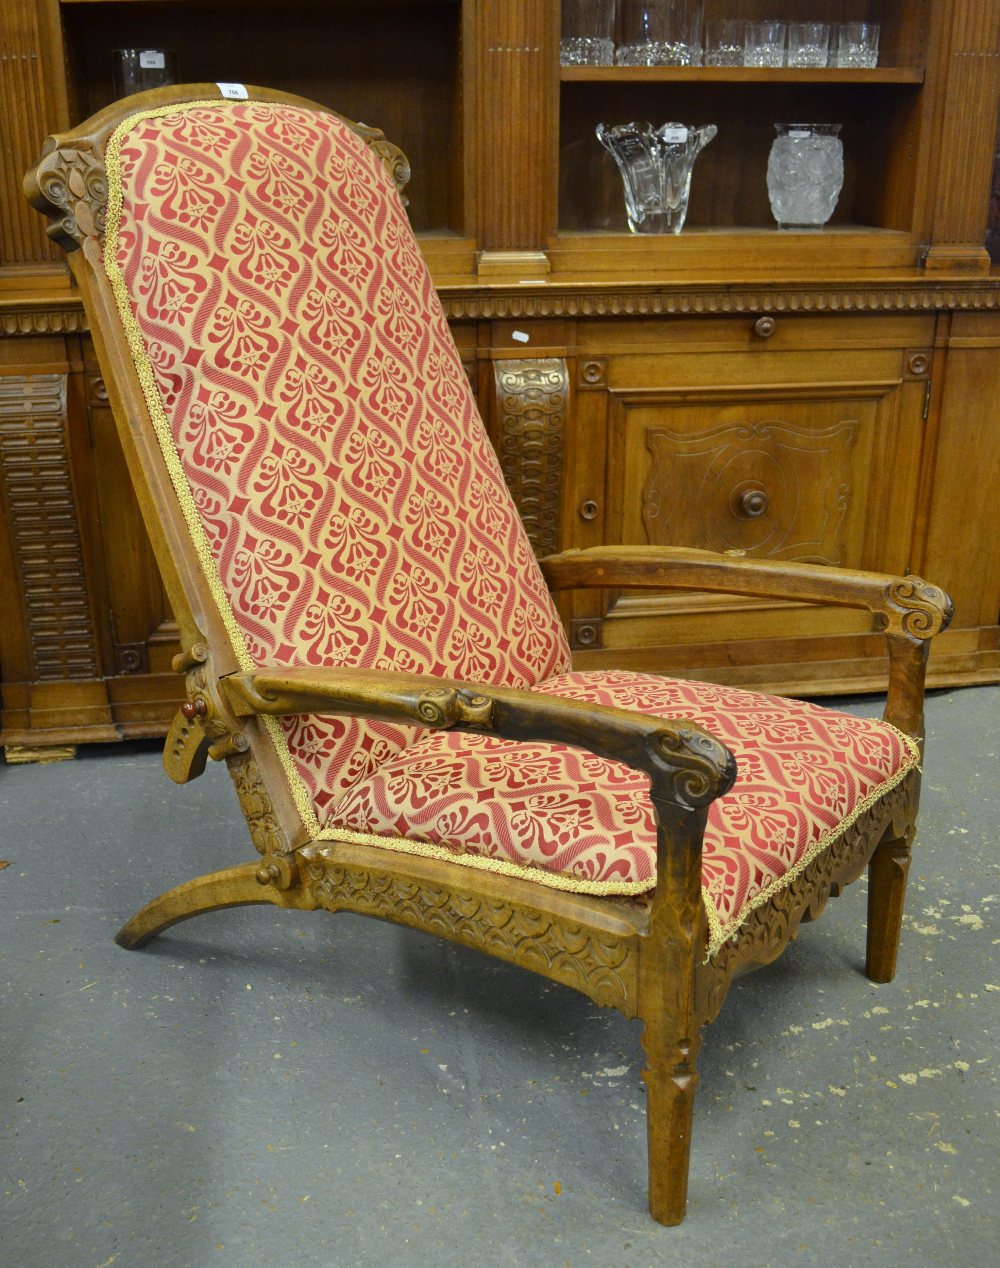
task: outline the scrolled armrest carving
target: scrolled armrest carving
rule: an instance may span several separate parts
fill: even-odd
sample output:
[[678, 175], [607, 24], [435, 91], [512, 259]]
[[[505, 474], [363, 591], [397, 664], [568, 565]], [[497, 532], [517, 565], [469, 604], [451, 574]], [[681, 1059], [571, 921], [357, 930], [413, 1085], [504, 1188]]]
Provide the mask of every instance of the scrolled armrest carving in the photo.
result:
[[599, 706], [515, 688], [485, 687], [401, 673], [331, 669], [293, 669], [230, 674], [220, 681], [221, 692], [234, 716], [316, 713], [386, 719], [441, 729], [484, 731], [502, 739], [568, 744], [628, 765], [649, 775], [653, 800], [691, 810], [701, 808], [730, 789], [736, 776], [735, 760], [725, 744], [690, 722], [668, 720], [622, 709]]
[[223, 681], [231, 703], [238, 703], [244, 713], [279, 714], [328, 709], [343, 716], [386, 716], [398, 721], [408, 721], [435, 729], [447, 729], [458, 726], [491, 729], [493, 722], [493, 701], [481, 692], [448, 685], [423, 689], [401, 675], [393, 685], [387, 682], [384, 694], [378, 692], [378, 676], [372, 677], [360, 674], [355, 683], [347, 682], [339, 693], [335, 691], [327, 698], [317, 697], [310, 684], [304, 696], [293, 676], [271, 682], [258, 676], [235, 675]]
[[436, 729], [447, 729], [460, 724], [490, 728], [492, 724], [492, 702], [485, 695], [449, 688], [423, 692], [417, 699], [417, 711], [425, 724]]
[[737, 772], [735, 759], [727, 747], [711, 735], [683, 726], [670, 726], [656, 731], [650, 738], [649, 748], [658, 767], [656, 773], [651, 773], [653, 798], [660, 797], [689, 809], [706, 805], [729, 791], [735, 781]]
[[899, 580], [890, 585], [887, 596], [892, 610], [884, 617], [887, 633], [898, 634], [917, 640], [930, 639], [947, 628], [954, 614], [954, 603], [945, 591], [914, 575]]

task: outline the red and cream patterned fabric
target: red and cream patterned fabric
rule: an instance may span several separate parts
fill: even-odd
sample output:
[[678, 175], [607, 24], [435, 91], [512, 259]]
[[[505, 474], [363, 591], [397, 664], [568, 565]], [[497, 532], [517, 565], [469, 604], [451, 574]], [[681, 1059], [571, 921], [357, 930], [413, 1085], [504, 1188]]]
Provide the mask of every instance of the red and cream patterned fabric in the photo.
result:
[[[344, 796], [327, 824], [327, 830], [349, 830], [395, 848], [451, 856], [473, 866], [496, 860], [539, 881], [578, 891], [633, 894], [651, 889], [655, 882], [655, 828], [646, 775], [578, 749], [447, 732], [428, 732]], [[720, 686], [623, 673], [564, 673], [534, 687], [539, 692], [676, 719], [690, 719], [721, 739], [735, 754], [739, 773], [731, 793], [711, 804], [703, 851], [703, 890], [711, 927], [710, 950], [718, 949], [754, 908], [789, 881], [820, 852], [832, 834], [901, 779], [917, 760], [916, 746], [890, 726], [803, 703]]]
[[[348, 128], [328, 114], [275, 104], [210, 102], [144, 112], [126, 121], [108, 143], [109, 223], [105, 263], [179, 497], [244, 667], [317, 665], [392, 668], [512, 686], [528, 686], [570, 665], [564, 635], [481, 424], [450, 332], [396, 192], [380, 159]], [[411, 730], [386, 724], [302, 717], [282, 723], [292, 770], [321, 819], [344, 790], [410, 741]]]

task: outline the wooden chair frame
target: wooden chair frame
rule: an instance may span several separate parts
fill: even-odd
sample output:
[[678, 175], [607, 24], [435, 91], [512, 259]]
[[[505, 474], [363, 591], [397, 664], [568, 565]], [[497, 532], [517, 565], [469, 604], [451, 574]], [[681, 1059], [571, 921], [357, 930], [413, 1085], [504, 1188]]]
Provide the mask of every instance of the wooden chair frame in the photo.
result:
[[[706, 959], [707, 923], [701, 888], [701, 848], [709, 803], [732, 787], [736, 765], [727, 747], [697, 727], [524, 691], [396, 673], [332, 669], [241, 672], [183, 522], [101, 262], [107, 184], [103, 156], [108, 136], [125, 117], [141, 109], [220, 96], [217, 84], [163, 88], [116, 103], [74, 130], [50, 138], [25, 184], [28, 199], [49, 218], [49, 235], [66, 248], [83, 299], [135, 488], [180, 631], [182, 651], [174, 667], [186, 675], [187, 700], [170, 729], [163, 757], [168, 774], [179, 783], [201, 774], [208, 756], [226, 761], [256, 849], [263, 858], [192, 880], [160, 896], [129, 920], [117, 936], [122, 947], [138, 948], [177, 921], [224, 907], [262, 902], [299, 910], [355, 911], [425, 930], [532, 970], [643, 1021], [649, 1152], [649, 1205], [655, 1219], [673, 1225], [684, 1217], [697, 1058], [703, 1026], [716, 1015], [735, 975], [776, 959], [798, 928], [867, 867], [870, 875], [866, 971], [873, 981], [888, 982], [894, 973], [921, 776], [916, 767], [836, 838], [794, 881], [751, 915], [711, 959]], [[626, 763], [648, 775], [657, 824], [657, 886], [649, 902], [572, 894], [508, 877], [363, 845], [311, 841], [290, 795], [286, 776], [260, 717], [304, 712], [373, 717], [525, 740], [565, 742]], [[946, 627], [953, 607], [945, 593], [921, 580], [668, 548], [604, 548], [564, 553], [541, 561], [553, 590], [581, 587], [674, 588], [838, 605], [869, 611], [888, 637], [889, 671], [885, 720], [921, 742], [924, 674], [930, 637]], [[349, 124], [385, 161], [400, 187], [409, 174], [404, 157], [375, 129]], [[249, 87], [249, 99], [325, 109], [289, 94]]]

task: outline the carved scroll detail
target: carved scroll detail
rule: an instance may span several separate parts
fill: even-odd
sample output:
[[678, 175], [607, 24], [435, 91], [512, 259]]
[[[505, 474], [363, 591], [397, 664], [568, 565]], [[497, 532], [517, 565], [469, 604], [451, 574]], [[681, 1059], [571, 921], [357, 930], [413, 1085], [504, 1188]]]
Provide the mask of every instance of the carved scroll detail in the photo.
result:
[[409, 162], [402, 150], [387, 140], [380, 131], [369, 129], [360, 124], [353, 125], [368, 145], [378, 156], [387, 168], [404, 206], [409, 202], [402, 192], [411, 177], [411, 168]]
[[338, 865], [309, 848], [299, 854], [306, 884], [318, 905], [330, 911], [346, 909], [407, 924], [459, 942], [544, 975], [583, 992], [599, 1004], [625, 1009], [635, 997], [636, 951], [634, 940], [598, 933], [548, 913], [528, 911], [451, 886], [447, 889], [397, 877], [389, 873]]
[[729, 791], [735, 781], [737, 772], [735, 758], [725, 746], [711, 735], [684, 727], [673, 727], [655, 732], [650, 738], [650, 749], [654, 756], [669, 765], [658, 774], [650, 793], [655, 800], [666, 795], [666, 800], [689, 809], [705, 805]]
[[565, 441], [569, 395], [569, 377], [566, 361], [556, 358], [543, 358], [535, 360], [503, 360], [494, 363], [498, 427], [497, 444], [502, 470], [534, 550], [541, 556], [556, 552], [561, 546], [561, 512]]
[[48, 205], [39, 206], [49, 217], [48, 235], [69, 250], [78, 249], [87, 238], [104, 239], [108, 192], [107, 176], [102, 157], [89, 146], [61, 147], [53, 144], [35, 169], [34, 178], [38, 190]]
[[264, 856], [272, 855], [279, 856], [288, 854], [292, 849], [283, 832], [264, 784], [259, 767], [251, 754], [245, 753], [229, 759], [227, 765], [243, 811], [255, 849]]
[[948, 626], [954, 614], [954, 604], [946, 592], [916, 576], [912, 576], [894, 583], [890, 588], [889, 595], [891, 603], [899, 611], [888, 619], [887, 627], [889, 632], [902, 634], [911, 638], [922, 640], [931, 638]]
[[491, 727], [493, 708], [491, 700], [485, 696], [452, 689], [442, 689], [422, 693], [418, 700], [417, 711], [427, 725], [437, 728], [449, 728], [461, 723]]

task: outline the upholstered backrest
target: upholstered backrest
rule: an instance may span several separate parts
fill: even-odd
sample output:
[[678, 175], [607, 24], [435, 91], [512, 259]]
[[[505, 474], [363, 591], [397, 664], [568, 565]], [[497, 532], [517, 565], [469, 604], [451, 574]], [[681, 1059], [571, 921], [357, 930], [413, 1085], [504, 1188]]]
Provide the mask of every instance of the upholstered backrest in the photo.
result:
[[[564, 636], [478, 414], [443, 314], [395, 188], [381, 159], [341, 119], [318, 110], [261, 102], [195, 102], [149, 110], [128, 118], [111, 136], [106, 151], [109, 197], [104, 264], [177, 496], [240, 663], [394, 668], [496, 684], [530, 685], [569, 666]], [[405, 727], [301, 717], [283, 725], [290, 769], [320, 820], [351, 784], [411, 738]]]

